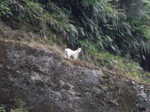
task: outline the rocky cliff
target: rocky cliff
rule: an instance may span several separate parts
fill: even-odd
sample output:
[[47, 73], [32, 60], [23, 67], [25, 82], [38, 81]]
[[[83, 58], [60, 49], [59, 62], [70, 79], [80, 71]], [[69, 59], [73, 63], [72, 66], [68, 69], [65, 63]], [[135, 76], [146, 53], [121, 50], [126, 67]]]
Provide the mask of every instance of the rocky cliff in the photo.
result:
[[79, 66], [80, 65], [75, 65], [67, 64], [65, 60], [60, 56], [55, 53], [49, 49], [43, 48], [36, 48], [23, 44], [14, 42], [4, 41], [0, 41], [0, 104], [4, 107], [7, 112], [13, 111], [20, 106], [17, 102], [21, 102], [22, 108], [26, 108], [26, 112], [150, 112], [150, 86], [148, 85], [140, 84], [134, 81], [113, 74], [106, 70], [101, 69], [97, 70]]

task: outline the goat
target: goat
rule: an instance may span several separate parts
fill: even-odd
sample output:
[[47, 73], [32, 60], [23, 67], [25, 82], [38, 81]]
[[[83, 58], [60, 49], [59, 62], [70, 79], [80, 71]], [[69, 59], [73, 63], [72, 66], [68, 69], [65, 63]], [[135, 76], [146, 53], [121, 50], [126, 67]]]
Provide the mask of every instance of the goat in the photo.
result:
[[70, 49], [71, 48], [66, 48], [65, 51], [65, 56], [63, 56], [67, 59], [71, 59], [71, 58], [75, 60], [77, 60], [79, 56], [80, 51], [81, 53], [81, 48], [79, 48], [76, 50], [75, 51]]

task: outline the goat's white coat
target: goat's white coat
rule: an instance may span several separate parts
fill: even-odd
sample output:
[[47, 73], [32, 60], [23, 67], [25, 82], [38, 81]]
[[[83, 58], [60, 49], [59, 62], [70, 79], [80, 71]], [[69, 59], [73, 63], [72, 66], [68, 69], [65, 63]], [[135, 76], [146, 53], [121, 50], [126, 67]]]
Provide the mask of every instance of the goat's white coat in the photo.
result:
[[71, 48], [67, 48], [65, 49], [65, 53], [64, 57], [67, 59], [71, 59], [71, 56], [74, 60], [78, 59], [79, 55], [80, 51], [81, 53], [81, 48], [79, 48], [76, 50], [75, 51], [70, 49]]

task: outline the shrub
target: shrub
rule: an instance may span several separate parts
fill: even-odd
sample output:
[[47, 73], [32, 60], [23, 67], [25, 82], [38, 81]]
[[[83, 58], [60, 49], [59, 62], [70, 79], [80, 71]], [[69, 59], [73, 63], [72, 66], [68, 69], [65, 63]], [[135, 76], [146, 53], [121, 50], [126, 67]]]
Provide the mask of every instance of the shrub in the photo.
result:
[[0, 106], [0, 112], [6, 112], [3, 106]]
[[11, 1], [7, 0], [0, 0], [0, 16], [6, 16], [7, 15], [8, 17], [9, 13], [11, 16], [11, 13], [12, 15], [11, 10], [9, 6], [9, 2]]

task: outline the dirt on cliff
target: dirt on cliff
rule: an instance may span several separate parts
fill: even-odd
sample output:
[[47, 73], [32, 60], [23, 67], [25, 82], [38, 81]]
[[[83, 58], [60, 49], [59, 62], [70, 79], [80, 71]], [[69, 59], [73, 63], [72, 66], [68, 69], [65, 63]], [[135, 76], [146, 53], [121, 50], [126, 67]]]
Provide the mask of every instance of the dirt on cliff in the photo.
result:
[[145, 85], [139, 84], [134, 81], [112, 74], [108, 71], [101, 69], [91, 69], [83, 66], [75, 65], [68, 64], [66, 59], [65, 61], [62, 57], [58, 55], [51, 50], [46, 48], [36, 48], [29, 46], [26, 44], [21, 44], [13, 42], [5, 41], [0, 41], [0, 104], [4, 107], [7, 112], [11, 112], [17, 108], [19, 108], [18, 99], [23, 102], [22, 107], [23, 108], [30, 112], [150, 112], [150, 85]]

